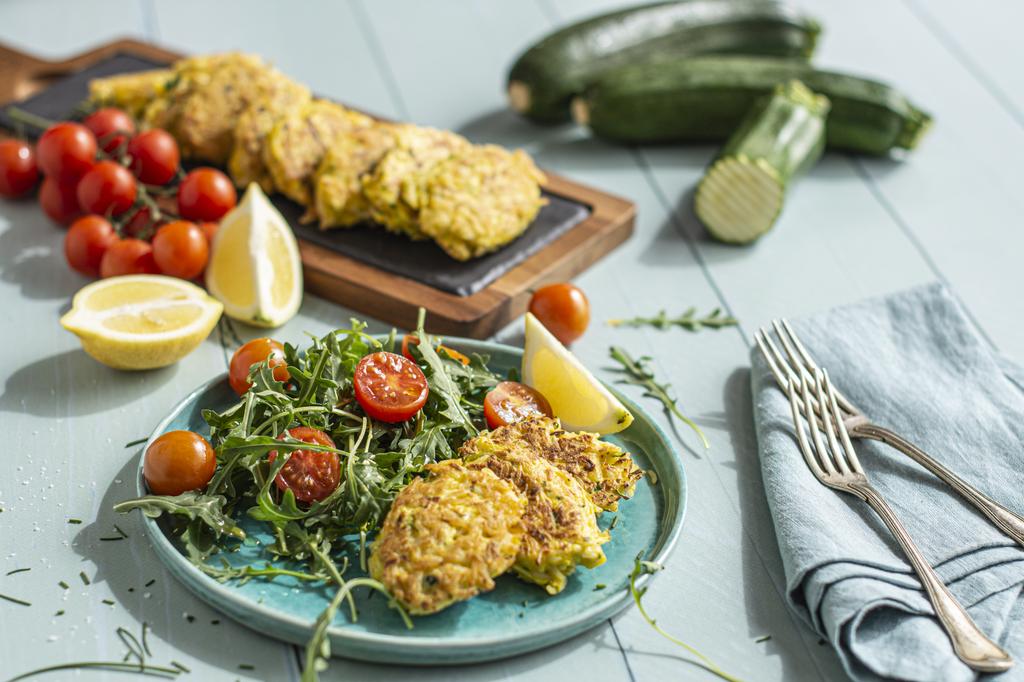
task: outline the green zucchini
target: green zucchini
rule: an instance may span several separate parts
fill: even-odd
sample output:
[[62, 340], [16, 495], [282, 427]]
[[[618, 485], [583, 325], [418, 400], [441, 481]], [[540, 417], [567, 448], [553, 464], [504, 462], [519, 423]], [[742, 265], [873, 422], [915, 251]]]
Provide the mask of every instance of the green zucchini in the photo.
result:
[[751, 242], [770, 230], [781, 212], [787, 187], [821, 158], [825, 143], [826, 118], [831, 104], [825, 96], [814, 93], [798, 80], [775, 87], [774, 92], [756, 105], [727, 142], [698, 185], [694, 200], [695, 212], [710, 234], [721, 241], [744, 244]]
[[529, 48], [516, 60], [509, 73], [507, 87], [510, 104], [514, 110], [535, 121], [552, 123], [568, 120], [571, 99], [607, 69], [656, 56], [736, 53], [811, 58], [820, 30], [818, 23], [780, 0], [674, 0], [609, 12], [562, 28]]
[[777, 84], [796, 79], [829, 98], [832, 106], [827, 122], [826, 145], [831, 148], [870, 154], [885, 154], [894, 148], [913, 149], [930, 126], [931, 116], [914, 106], [903, 94], [886, 84], [854, 76], [821, 70], [799, 61], [761, 57], [720, 56], [650, 61], [612, 70], [594, 83], [573, 104], [574, 118], [598, 136], [615, 141], [631, 143], [653, 143], [687, 141], [723, 141], [730, 136], [757, 100], [771, 92]]

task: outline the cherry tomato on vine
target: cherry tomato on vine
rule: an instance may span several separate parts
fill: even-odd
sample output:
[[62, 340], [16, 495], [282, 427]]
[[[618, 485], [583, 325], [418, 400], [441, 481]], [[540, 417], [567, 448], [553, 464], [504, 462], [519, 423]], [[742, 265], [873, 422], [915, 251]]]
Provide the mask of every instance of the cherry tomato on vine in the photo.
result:
[[161, 129], [149, 129], [131, 138], [127, 147], [127, 153], [131, 158], [131, 168], [141, 183], [152, 185], [163, 185], [172, 180], [178, 171], [180, 163], [180, 152], [176, 141], [169, 133]]
[[159, 274], [159, 269], [154, 259], [152, 246], [147, 242], [133, 238], [127, 238], [115, 242], [109, 246], [100, 261], [100, 276], [104, 278], [132, 274]]
[[199, 276], [205, 269], [209, 254], [209, 246], [205, 235], [200, 227], [194, 223], [186, 221], [174, 221], [159, 228], [152, 240], [154, 258], [162, 273], [188, 280]]
[[19, 197], [26, 194], [36, 186], [39, 176], [35, 153], [30, 144], [21, 140], [7, 139], [0, 142], [0, 197], [12, 198]]
[[217, 232], [219, 228], [219, 223], [208, 221], [199, 224], [199, 226], [203, 232], [209, 244], [212, 245]]
[[82, 122], [94, 135], [100, 148], [108, 154], [113, 154], [129, 137], [135, 133], [135, 124], [131, 117], [121, 109], [110, 107], [99, 109], [85, 118]]
[[563, 345], [569, 345], [583, 335], [590, 321], [590, 310], [588, 300], [582, 290], [570, 283], [559, 283], [542, 287], [533, 294], [528, 309]]
[[178, 187], [178, 212], [183, 218], [196, 221], [217, 221], [236, 205], [237, 197], [235, 189], [229, 178], [221, 171], [211, 168], [198, 168], [188, 173]]
[[550, 405], [544, 396], [533, 388], [521, 383], [512, 381], [504, 381], [499, 383], [486, 394], [484, 401], [484, 413], [489, 428], [494, 429], [521, 421], [532, 416], [544, 415], [549, 417], [553, 415]]
[[[290, 458], [275, 478], [275, 484], [282, 492], [291, 490], [298, 501], [310, 503], [322, 500], [331, 494], [340, 484], [340, 462], [337, 453], [298, 449], [291, 452]], [[335, 444], [329, 436], [322, 431], [308, 427], [296, 427], [288, 430], [287, 434], [300, 441], [334, 448]], [[272, 465], [278, 454], [275, 449], [269, 453], [268, 458]], [[281, 434], [277, 439], [284, 440], [286, 434]]]
[[149, 230], [156, 228], [151, 217], [151, 212], [149, 206], [141, 206], [130, 215], [124, 224], [123, 229], [123, 233], [128, 236], [142, 238], [146, 238], [153, 233]]
[[416, 363], [400, 355], [383, 351], [364, 356], [356, 367], [353, 380], [355, 397], [368, 416], [379, 421], [390, 423], [406, 421], [417, 413], [426, 402], [429, 392], [427, 380]]
[[273, 370], [273, 376], [278, 381], [285, 382], [290, 379], [282, 344], [272, 339], [264, 337], [251, 340], [237, 349], [233, 355], [229, 367], [229, 382], [233, 390], [239, 395], [244, 395], [251, 385], [248, 380], [251, 367], [257, 363], [269, 359], [269, 365]]
[[41, 207], [45, 214], [59, 224], [67, 225], [83, 213], [78, 204], [75, 181], [63, 182], [51, 177], [46, 177], [41, 184], [38, 199]]
[[38, 167], [47, 176], [64, 182], [74, 180], [85, 174], [94, 164], [97, 151], [96, 138], [90, 130], [81, 124], [63, 121], [52, 126], [45, 131], [38, 141], [36, 150]]
[[103, 217], [95, 215], [89, 215], [77, 219], [71, 226], [65, 237], [64, 246], [65, 257], [71, 268], [84, 275], [98, 278], [100, 271], [100, 263], [107, 249], [119, 239], [111, 223]]
[[[402, 355], [415, 363], [415, 359], [410, 352], [410, 346], [419, 346], [419, 337], [414, 334], [407, 334], [403, 336], [402, 347]], [[437, 348], [438, 354], [446, 353], [452, 359], [464, 365], [469, 365], [471, 361], [469, 357], [460, 352], [440, 344]]]
[[106, 160], [96, 164], [82, 176], [77, 185], [77, 196], [79, 205], [83, 211], [90, 213], [119, 215], [132, 207], [137, 195], [137, 184], [135, 178], [128, 169], [114, 161]]
[[145, 454], [143, 474], [150, 492], [159, 495], [178, 495], [187, 491], [205, 488], [213, 476], [216, 466], [216, 458], [214, 450], [208, 441], [200, 435], [190, 431], [179, 430], [165, 433], [156, 439], [148, 448]]

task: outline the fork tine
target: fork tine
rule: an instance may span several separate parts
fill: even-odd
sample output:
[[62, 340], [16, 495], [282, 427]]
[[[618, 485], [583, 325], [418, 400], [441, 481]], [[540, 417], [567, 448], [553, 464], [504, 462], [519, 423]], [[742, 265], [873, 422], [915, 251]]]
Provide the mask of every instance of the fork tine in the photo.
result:
[[[781, 357], [778, 350], [768, 336], [764, 326], [755, 333], [755, 340], [763, 357], [765, 358], [779, 386], [784, 392], [788, 390], [790, 385], [790, 380], [796, 378], [789, 367]], [[786, 369], [786, 375], [784, 376], [779, 364]]]
[[[860, 464], [854, 448], [850, 440], [847, 429], [842, 419], [838, 418], [836, 420], [842, 445], [851, 469], [857, 473], [864, 473]], [[839, 415], [839, 407], [837, 403], [837, 392], [832, 384], [830, 377], [826, 371], [824, 375], [825, 386], [827, 390], [829, 403], [833, 414]], [[826, 423], [831, 423], [831, 420], [826, 420]]]
[[788, 364], [793, 371], [802, 376], [807, 374], [809, 379], [811, 374], [816, 369], [816, 365], [807, 366], [792, 345], [787, 334], [781, 324], [779, 319], [772, 320], [772, 325], [785, 350], [789, 360]]
[[[834, 475], [838, 473], [830, 454], [821, 438], [820, 430], [813, 424], [809, 421], [809, 428], [816, 453], [824, 469], [830, 474]], [[811, 388], [808, 383], [806, 372], [801, 375], [801, 390], [805, 405], [805, 415], [812, 415], [813, 413]]]
[[[817, 367], [817, 364], [796, 333], [786, 318], [781, 318], [781, 325], [787, 333], [787, 335], [805, 365], [810, 369]], [[844, 411], [855, 414], [859, 411], [839, 392], [835, 391], [838, 404]]]
[[787, 391], [789, 399], [799, 446], [807, 465], [818, 480], [823, 479], [826, 475], [818, 463], [805, 434], [804, 424], [802, 420], [802, 410], [797, 397], [800, 389], [794, 377], [791, 381]]
[[825, 408], [822, 416], [827, 440], [833, 457], [840, 471], [845, 475], [851, 474], [851, 469], [846, 460], [845, 454], [836, 438], [834, 422], [841, 422], [841, 417], [836, 406], [835, 411], [830, 410], [833, 406], [826, 397], [825, 385], [827, 380], [827, 372], [823, 369], [814, 372], [818, 401], [819, 405]]

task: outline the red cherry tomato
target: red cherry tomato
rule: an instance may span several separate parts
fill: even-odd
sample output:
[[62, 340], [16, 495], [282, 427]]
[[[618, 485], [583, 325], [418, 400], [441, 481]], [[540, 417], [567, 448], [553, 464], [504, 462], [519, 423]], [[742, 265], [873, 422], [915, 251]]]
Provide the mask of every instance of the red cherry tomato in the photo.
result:
[[414, 362], [400, 355], [388, 352], [378, 352], [363, 357], [356, 367], [353, 380], [355, 397], [368, 416], [379, 421], [390, 423], [406, 421], [417, 413], [426, 402], [429, 392], [428, 383], [422, 371]]
[[188, 173], [178, 187], [178, 212], [184, 218], [198, 222], [209, 221], [217, 221], [230, 210], [235, 207], [237, 198], [234, 186], [225, 174], [213, 168], [199, 168]]
[[133, 274], [159, 274], [159, 269], [154, 259], [152, 246], [147, 242], [137, 239], [130, 238], [117, 241], [109, 246], [100, 261], [100, 277], [105, 278]]
[[286, 382], [290, 377], [285, 359], [283, 344], [266, 337], [251, 340], [236, 350], [232, 357], [229, 367], [229, 382], [233, 390], [239, 395], [244, 395], [251, 385], [248, 380], [249, 373], [252, 366], [269, 358], [269, 366], [273, 368], [273, 376], [277, 381]]
[[110, 222], [100, 216], [90, 215], [78, 219], [71, 226], [65, 237], [64, 248], [66, 259], [70, 267], [84, 275], [98, 278], [100, 270], [100, 263], [105, 252], [114, 242], [118, 241], [118, 237]]
[[504, 381], [499, 383], [486, 394], [484, 401], [484, 413], [489, 428], [494, 429], [521, 421], [532, 416], [543, 415], [551, 417], [553, 413], [549, 403], [544, 396], [533, 388], [518, 382]]
[[92, 132], [101, 148], [108, 154], [114, 154], [117, 150], [129, 137], [135, 133], [135, 123], [127, 113], [120, 109], [109, 107], [97, 110], [85, 118], [82, 123]]
[[131, 168], [141, 183], [152, 185], [164, 185], [174, 178], [180, 165], [180, 152], [176, 141], [169, 133], [160, 129], [152, 129], [140, 133], [131, 139], [127, 148], [127, 153], [131, 158]]
[[208, 261], [209, 247], [206, 237], [201, 228], [194, 223], [185, 221], [176, 221], [166, 224], [158, 229], [152, 241], [154, 257], [162, 273], [184, 279], [192, 279], [200, 275], [204, 270]]
[[143, 474], [150, 492], [157, 495], [178, 495], [188, 491], [205, 488], [213, 476], [216, 466], [216, 458], [214, 450], [208, 441], [200, 435], [190, 431], [179, 430], [166, 433], [154, 440], [145, 453]]
[[153, 222], [150, 209], [146, 206], [142, 206], [132, 212], [130, 216], [124, 224], [123, 229], [123, 233], [127, 236], [135, 237], [145, 239], [152, 235], [152, 231], [157, 227]]
[[[340, 484], [340, 462], [337, 453], [299, 449], [292, 451], [289, 459], [275, 478], [275, 484], [282, 492], [291, 490], [298, 501], [310, 503], [322, 500], [331, 494]], [[286, 431], [292, 438], [308, 443], [335, 448], [333, 440], [323, 431], [307, 427], [296, 427]], [[278, 453], [275, 449], [269, 453], [268, 459], [271, 464], [276, 460]], [[282, 434], [277, 439], [284, 440], [286, 434]]]
[[533, 294], [528, 309], [563, 345], [569, 345], [580, 337], [585, 332], [590, 320], [589, 302], [581, 289], [569, 283], [561, 283], [544, 286]]
[[[469, 365], [471, 361], [470, 358], [460, 352], [440, 344], [437, 348], [438, 353], [442, 355], [445, 354], [452, 359], [464, 365]], [[419, 346], [419, 336], [412, 334], [407, 334], [403, 336], [402, 347], [402, 355], [415, 363], [415, 359], [409, 351], [410, 346]]]
[[82, 176], [77, 185], [77, 196], [79, 205], [83, 211], [90, 213], [119, 215], [131, 208], [135, 201], [137, 193], [136, 179], [127, 168], [113, 161], [106, 160], [96, 164]]
[[77, 198], [76, 181], [63, 182], [51, 177], [45, 177], [39, 191], [39, 202], [45, 214], [59, 224], [66, 225], [70, 223], [82, 214]]
[[26, 194], [36, 186], [39, 176], [35, 153], [32, 148], [27, 142], [11, 139], [0, 141], [0, 197], [12, 198], [19, 197]]
[[202, 222], [199, 226], [203, 232], [209, 244], [212, 245], [217, 232], [219, 228], [219, 223], [215, 222]]
[[94, 135], [89, 129], [78, 123], [64, 122], [53, 125], [45, 131], [38, 141], [36, 150], [39, 168], [46, 176], [63, 181], [75, 180], [85, 174], [94, 164], [97, 151], [97, 143]]

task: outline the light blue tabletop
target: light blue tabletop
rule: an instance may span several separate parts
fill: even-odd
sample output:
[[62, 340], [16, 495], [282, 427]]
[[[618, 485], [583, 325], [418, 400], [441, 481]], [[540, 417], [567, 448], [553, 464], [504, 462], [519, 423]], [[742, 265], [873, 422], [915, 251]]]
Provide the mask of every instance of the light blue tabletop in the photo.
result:
[[[684, 452], [689, 484], [688, 515], [681, 542], [647, 597], [648, 608], [662, 625], [744, 680], [835, 680], [843, 676], [833, 653], [784, 606], [782, 569], [762, 488], [750, 414], [748, 350], [753, 330], [774, 316], [792, 316], [934, 280], [948, 282], [998, 349], [1024, 358], [1022, 182], [1024, 143], [1023, 5], [1012, 0], [989, 0], [983, 8], [953, 0], [807, 0], [802, 3], [825, 23], [819, 63], [886, 78], [897, 84], [938, 120], [932, 133], [905, 163], [830, 155], [796, 188], [776, 229], [752, 248], [740, 249], [702, 241], [688, 207], [689, 193], [714, 150], [710, 147], [631, 150], [593, 142], [571, 129], [534, 129], [505, 110], [503, 73], [518, 50], [562, 22], [622, 3], [618, 0], [264, 2], [179, 0], [5, 0], [0, 3], [0, 40], [46, 57], [68, 56], [115, 37], [136, 36], [191, 53], [240, 48], [259, 53], [319, 92], [383, 115], [460, 131], [476, 141], [527, 147], [544, 167], [636, 200], [638, 217], [635, 237], [577, 280], [591, 300], [595, 322], [574, 350], [592, 368], [604, 368], [611, 343], [656, 357], [655, 367], [710, 436], [712, 450]], [[0, 320], [5, 352], [0, 372], [0, 419], [6, 438], [0, 498], [0, 592], [32, 601], [30, 608], [0, 600], [0, 668], [5, 676], [54, 662], [119, 658], [124, 649], [114, 630], [150, 624], [154, 662], [178, 661], [194, 671], [182, 679], [298, 680], [299, 650], [222, 619], [175, 582], [152, 555], [136, 520], [115, 518], [110, 505], [128, 496], [139, 452], [123, 444], [144, 437], [184, 394], [225, 367], [233, 345], [216, 332], [194, 353], [172, 368], [141, 374], [115, 373], [89, 359], [56, 321], [84, 280], [64, 267], [62, 234], [30, 203], [0, 203]], [[661, 638], [632, 609], [582, 636], [533, 655], [455, 670], [388, 667], [334, 660], [324, 680], [659, 680], [712, 679]], [[740, 328], [702, 334], [612, 329], [603, 320], [691, 307], [723, 307], [742, 321]], [[298, 316], [273, 335], [294, 342], [348, 320], [347, 309], [308, 295]], [[106, 543], [116, 521], [131, 537]], [[80, 679], [124, 679], [116, 674], [89, 672]], [[498, 338], [518, 342], [518, 324]]]

